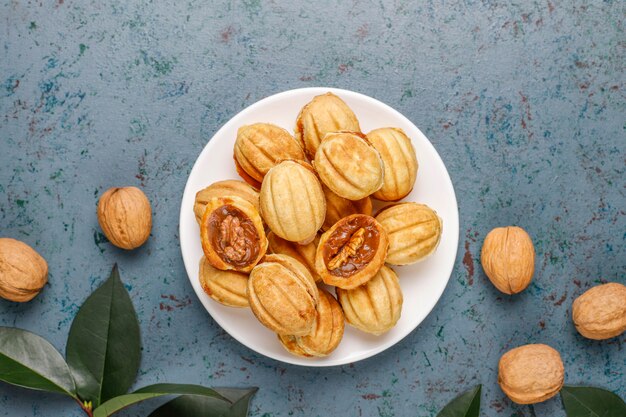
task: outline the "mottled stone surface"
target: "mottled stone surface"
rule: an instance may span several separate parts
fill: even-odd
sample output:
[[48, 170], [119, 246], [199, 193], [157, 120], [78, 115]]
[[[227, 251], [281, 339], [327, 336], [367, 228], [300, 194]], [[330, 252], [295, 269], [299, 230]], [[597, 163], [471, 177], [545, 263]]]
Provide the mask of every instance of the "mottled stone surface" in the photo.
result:
[[[261, 386], [252, 408], [252, 416], [432, 416], [458, 392], [483, 382], [483, 416], [564, 416], [558, 398], [533, 407], [513, 405], [496, 386], [497, 359], [508, 349], [529, 342], [545, 342], [562, 352], [568, 383], [601, 385], [626, 396], [626, 335], [606, 342], [587, 341], [576, 333], [570, 319], [571, 301], [589, 287], [603, 281], [626, 282], [626, 105], [624, 23], [626, 7], [622, 1], [359, 1], [217, 1], [38, 1], [12, 0], [0, 5], [0, 235], [21, 239], [35, 247], [50, 263], [50, 283], [38, 298], [24, 305], [0, 301], [0, 324], [25, 328], [43, 335], [63, 351], [70, 323], [83, 299], [102, 282], [117, 260], [141, 320], [143, 356], [138, 386], [159, 381], [185, 382], [224, 386]], [[388, 103], [410, 118], [433, 142], [451, 173], [460, 205], [461, 235], [457, 264], [442, 300], [419, 328], [399, 344], [379, 356], [353, 365], [326, 369], [310, 369], [285, 365], [255, 354], [224, 333], [198, 302], [185, 275], [178, 242], [179, 205], [187, 175], [201, 148], [221, 125], [243, 108], [272, 93], [303, 86], [333, 86], [360, 91]], [[478, 262], [482, 239], [492, 227], [511, 224], [524, 226], [536, 243], [537, 271], [530, 289], [514, 297], [503, 296], [487, 281]], [[98, 195], [113, 185], [141, 185], [154, 205], [154, 230], [148, 244], [131, 254], [112, 247], [102, 236], [94, 213]], [[80, 410], [63, 398], [0, 385], [0, 416], [81, 416]]]

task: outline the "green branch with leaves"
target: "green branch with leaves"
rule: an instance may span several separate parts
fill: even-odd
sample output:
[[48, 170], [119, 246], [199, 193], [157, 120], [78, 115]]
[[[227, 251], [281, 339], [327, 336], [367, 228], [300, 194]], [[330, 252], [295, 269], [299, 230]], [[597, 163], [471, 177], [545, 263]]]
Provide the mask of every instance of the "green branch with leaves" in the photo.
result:
[[258, 388], [238, 389], [213, 389], [198, 385], [182, 384], [155, 384], [127, 393], [136, 377], [140, 365], [141, 347], [139, 322], [130, 297], [120, 278], [116, 264], [109, 278], [88, 297], [73, 320], [67, 342], [65, 359], [50, 343], [40, 336], [22, 329], [0, 327], [0, 381], [26, 388], [62, 394], [74, 399], [89, 417], [108, 417], [125, 408], [146, 400], [167, 396], [178, 396], [151, 412], [150, 417], [210, 415], [224, 417], [247, 417], [250, 400]]

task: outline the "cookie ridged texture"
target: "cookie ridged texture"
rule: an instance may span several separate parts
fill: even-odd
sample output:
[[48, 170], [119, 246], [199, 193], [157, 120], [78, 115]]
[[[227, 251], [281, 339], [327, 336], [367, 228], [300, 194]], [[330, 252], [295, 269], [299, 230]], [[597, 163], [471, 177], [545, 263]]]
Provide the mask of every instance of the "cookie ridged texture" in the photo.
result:
[[326, 186], [322, 185], [326, 200], [326, 214], [324, 223], [322, 226], [322, 230], [328, 230], [339, 220], [353, 214], [359, 214], [372, 215], [372, 203], [370, 198], [366, 197], [362, 199], [353, 201], [342, 197], [336, 194]]
[[380, 223], [387, 233], [389, 241], [389, 247], [386, 262], [395, 265], [405, 265], [415, 263], [427, 257], [435, 251], [440, 241], [443, 224], [436, 212], [426, 205], [411, 202], [395, 204], [384, 208], [376, 215], [376, 220]]
[[300, 145], [289, 132], [278, 126], [267, 123], [258, 123], [250, 125], [246, 125], [239, 128], [234, 148], [234, 157], [240, 168], [256, 181], [260, 183], [268, 171], [280, 160], [289, 159], [303, 160], [305, 158], [303, 150]]
[[574, 301], [572, 308], [572, 315], [575, 326], [579, 333], [588, 339], [603, 340], [618, 336], [626, 331], [626, 286], [619, 283], [608, 283], [593, 287], [585, 292]]
[[354, 132], [336, 132], [327, 134], [322, 141], [315, 155], [314, 165], [322, 182], [334, 193], [349, 200], [358, 200], [366, 197], [378, 190], [383, 185], [384, 173], [384, 165], [379, 153], [369, 142], [360, 135]]
[[316, 323], [311, 333], [305, 336], [279, 336], [280, 342], [287, 350], [296, 355], [305, 357], [316, 356], [326, 356], [336, 349], [342, 339], [344, 331], [344, 316], [340, 305], [330, 293], [320, 288], [319, 293], [319, 301], [317, 308]]
[[298, 116], [295, 128], [295, 137], [301, 144], [305, 151], [307, 157], [311, 160], [314, 158], [318, 147], [326, 133], [345, 130], [359, 132], [360, 128], [359, 123], [354, 113], [346, 103], [339, 97], [329, 92], [325, 94], [314, 97], [312, 101], [305, 105]]
[[383, 266], [376, 275], [365, 284], [350, 290], [337, 289], [338, 300], [343, 309], [347, 322], [360, 330], [377, 335], [387, 332], [395, 326], [401, 315], [403, 297], [396, 273], [389, 267]]
[[542, 344], [529, 344], [512, 349], [503, 355], [499, 362], [498, 383], [505, 394], [513, 401], [519, 404], [531, 404], [544, 401], [556, 395], [563, 386], [564, 378], [564, 368], [559, 352], [549, 346]]
[[196, 193], [194, 205], [194, 212], [197, 222], [200, 223], [206, 207], [206, 205], [211, 198], [220, 197], [230, 197], [234, 196], [242, 198], [255, 206], [258, 211], [259, 207], [259, 193], [247, 183], [239, 180], [222, 180], [214, 183]]
[[314, 298], [309, 292], [306, 285], [301, 278], [284, 266], [275, 262], [265, 262], [258, 265], [252, 270], [248, 282], [248, 295], [250, 306], [254, 314], [262, 324], [276, 333], [296, 336], [310, 333], [315, 323], [316, 311], [316, 303]]
[[260, 200], [261, 215], [271, 230], [280, 237], [286, 240], [294, 242], [302, 242], [311, 241], [316, 235], [324, 221], [326, 210], [326, 203], [322, 188], [314, 172], [297, 162], [293, 161], [283, 161], [268, 172], [261, 187]]
[[315, 269], [315, 259], [317, 246], [319, 242], [319, 235], [312, 242], [303, 245], [283, 239], [272, 232], [270, 232], [267, 237], [269, 242], [269, 251], [274, 254], [281, 254], [291, 256], [307, 267], [313, 278], [316, 282], [322, 279]]
[[213, 267], [208, 261], [205, 256], [200, 260], [199, 276], [200, 284], [207, 295], [216, 301], [224, 305], [232, 307], [249, 307], [247, 292], [248, 275], [234, 271], [224, 271]]
[[305, 286], [317, 305], [319, 298], [319, 293], [318, 288], [314, 279], [308, 268], [302, 263], [295, 258], [291, 256], [283, 254], [267, 254], [263, 260], [266, 263], [274, 263], [279, 264], [291, 271]]
[[371, 196], [377, 199], [384, 201], [397, 201], [407, 196], [412, 190], [415, 183], [418, 169], [418, 164], [415, 151], [410, 139], [403, 130], [396, 128], [391, 128], [387, 127], [374, 130], [367, 134], [368, 139], [380, 154], [384, 164], [384, 179], [383, 186]]

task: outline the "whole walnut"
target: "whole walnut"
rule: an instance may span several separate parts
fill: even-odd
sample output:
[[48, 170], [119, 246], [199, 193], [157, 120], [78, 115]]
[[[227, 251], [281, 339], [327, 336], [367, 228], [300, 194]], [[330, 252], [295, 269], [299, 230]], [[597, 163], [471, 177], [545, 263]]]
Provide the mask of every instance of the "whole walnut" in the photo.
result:
[[135, 187], [118, 187], [107, 190], [101, 197], [97, 209], [98, 221], [105, 235], [112, 244], [120, 248], [130, 250], [138, 247], [145, 243], [150, 234], [152, 225], [152, 217], [150, 203], [145, 194], [139, 189]]
[[487, 276], [500, 291], [507, 294], [515, 294], [524, 290], [530, 283], [534, 274], [535, 252], [531, 238], [522, 228], [514, 226], [494, 228], [487, 236], [483, 244], [481, 255], [481, 264]]
[[36, 296], [47, 282], [48, 274], [48, 265], [44, 258], [39, 255], [35, 250], [28, 245], [20, 241], [9, 238], [0, 238], [0, 297], [17, 302], [24, 302], [29, 301]]
[[564, 378], [564, 367], [559, 352], [544, 344], [530, 344], [511, 349], [500, 358], [498, 369], [498, 383], [505, 394], [513, 401], [519, 404], [531, 404], [544, 401], [556, 395], [563, 386]]
[[619, 335], [626, 331], [626, 286], [619, 283], [608, 283], [601, 285], [595, 286], [584, 293], [574, 301], [572, 308], [572, 315], [574, 323], [578, 332], [586, 338], [598, 340], [608, 339]]

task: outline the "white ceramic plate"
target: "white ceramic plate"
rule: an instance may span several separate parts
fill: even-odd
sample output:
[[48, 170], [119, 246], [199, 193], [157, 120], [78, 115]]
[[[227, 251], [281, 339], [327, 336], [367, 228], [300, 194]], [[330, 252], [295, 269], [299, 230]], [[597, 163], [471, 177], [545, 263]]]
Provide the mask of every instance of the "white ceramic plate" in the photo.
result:
[[[409, 120], [391, 107], [365, 95], [345, 90], [330, 88], [306, 88], [287, 91], [261, 100], [245, 109], [228, 121], [207, 144], [197, 159], [188, 179], [182, 200], [180, 216], [180, 241], [183, 258], [190, 281], [199, 299], [216, 322], [235, 339], [256, 352], [280, 361], [305, 366], [332, 366], [355, 362], [372, 356], [389, 348], [401, 340], [419, 325], [434, 307], [444, 290], [454, 266], [459, 236], [458, 207], [451, 179], [439, 155], [424, 134]], [[401, 319], [392, 330], [381, 336], [369, 335], [346, 325], [344, 337], [338, 348], [326, 358], [305, 359], [291, 355], [280, 345], [275, 334], [260, 324], [250, 310], [226, 307], [214, 301], [204, 293], [198, 278], [200, 260], [203, 254], [199, 234], [199, 228], [194, 217], [193, 206], [196, 192], [216, 181], [227, 179], [239, 179], [233, 161], [233, 148], [238, 127], [257, 122], [270, 122], [292, 131], [299, 110], [315, 96], [330, 91], [342, 98], [353, 110], [357, 116], [364, 133], [376, 128], [389, 126], [402, 128], [411, 139], [416, 151], [419, 167], [416, 184], [412, 192], [404, 201], [414, 201], [427, 204], [435, 210], [443, 220], [443, 232], [440, 244], [435, 254], [418, 264], [394, 268], [399, 276], [404, 297], [404, 302]]]

